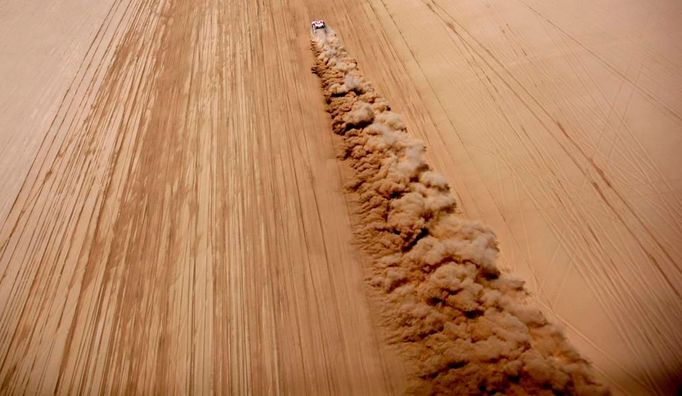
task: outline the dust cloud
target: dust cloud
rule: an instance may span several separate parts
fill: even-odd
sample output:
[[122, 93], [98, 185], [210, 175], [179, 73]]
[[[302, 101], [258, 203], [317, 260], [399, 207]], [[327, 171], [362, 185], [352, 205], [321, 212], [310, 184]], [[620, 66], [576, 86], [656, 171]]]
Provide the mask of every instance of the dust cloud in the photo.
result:
[[317, 59], [312, 71], [320, 77], [334, 132], [342, 137], [340, 157], [354, 170], [348, 189], [357, 201], [355, 233], [359, 243], [372, 260], [369, 281], [381, 297], [383, 320], [391, 342], [398, 346], [415, 370], [411, 392], [421, 394], [608, 394], [608, 390], [596, 381], [590, 365], [569, 344], [559, 329], [547, 321], [541, 312], [530, 304], [522, 282], [501, 274], [496, 265], [498, 249], [495, 234], [488, 228], [476, 222], [463, 219], [456, 214], [456, 202], [444, 177], [434, 171], [422, 158], [426, 148], [422, 142], [410, 137], [402, 120], [364, 77], [334, 31], [328, 28], [326, 32], [313, 33], [312, 47]]

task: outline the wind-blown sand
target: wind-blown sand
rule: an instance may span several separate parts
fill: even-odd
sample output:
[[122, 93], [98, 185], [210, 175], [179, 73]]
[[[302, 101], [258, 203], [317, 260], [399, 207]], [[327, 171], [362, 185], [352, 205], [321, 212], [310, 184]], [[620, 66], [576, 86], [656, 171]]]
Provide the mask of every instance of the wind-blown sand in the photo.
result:
[[558, 328], [548, 322], [539, 310], [529, 304], [521, 282], [501, 274], [496, 264], [498, 249], [495, 234], [483, 225], [457, 217], [456, 203], [444, 178], [423, 160], [424, 143], [409, 137], [404, 123], [366, 79], [331, 27], [313, 32], [312, 46], [317, 59], [313, 70], [320, 78], [333, 128], [343, 139], [339, 157], [348, 162], [353, 171], [348, 189], [355, 204], [355, 231], [359, 245], [372, 257], [370, 282], [381, 295], [381, 314], [391, 341], [399, 348], [414, 367], [409, 393], [422, 394], [573, 394], [585, 395], [608, 394], [605, 388], [597, 383], [589, 365], [566, 341]]
[[334, 134], [317, 77], [310, 72], [309, 20], [324, 17], [335, 27], [367, 78], [401, 118], [410, 135], [424, 142], [424, 160], [443, 175], [430, 181], [435, 187], [448, 183], [458, 218], [481, 221], [496, 232], [499, 250], [498, 268], [527, 283], [531, 301], [593, 367], [597, 380], [617, 394], [673, 394], [682, 373], [682, 271], [682, 156], [682, 59], [679, 2], [548, 1], [468, 2], [376, 0], [261, 2], [213, 1], [71, 0], [33, 5], [13, 0], [0, 5], [0, 318], [0, 394], [144, 393], [327, 394], [402, 394], [412, 368], [390, 342], [380, 304], [364, 281], [374, 262], [353, 237], [354, 203], [346, 198], [343, 185], [349, 173], [335, 155], [341, 141]]

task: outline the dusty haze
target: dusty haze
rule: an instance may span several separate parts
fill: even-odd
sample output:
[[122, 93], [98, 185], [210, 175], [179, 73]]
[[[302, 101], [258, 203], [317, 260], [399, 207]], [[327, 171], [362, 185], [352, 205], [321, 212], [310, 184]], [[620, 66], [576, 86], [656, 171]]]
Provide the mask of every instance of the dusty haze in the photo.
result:
[[[571, 347], [563, 354], [580, 363], [580, 378], [593, 378], [616, 394], [671, 394], [679, 386], [682, 369], [682, 243], [682, 27], [682, 3], [672, 0], [648, 2], [539, 0], [458, 2], [437, 0], [287, 1], [68, 0], [35, 4], [11, 0], [0, 3], [0, 380], [2, 394], [146, 393], [323, 394], [403, 394], [415, 369], [395, 345], [438, 328], [468, 337], [467, 323], [489, 315], [476, 304], [503, 305], [494, 292], [483, 302], [465, 297], [499, 287], [518, 293], [520, 284], [496, 279], [524, 280], [530, 321], [536, 321], [546, 338]], [[352, 158], [362, 161], [363, 152], [334, 133], [344, 127], [330, 119], [319, 78], [309, 71], [316, 59], [310, 49], [309, 21], [328, 19], [362, 69], [362, 75], [343, 79], [334, 90], [357, 89], [368, 80], [385, 102], [350, 109], [343, 123], [361, 126], [374, 115], [371, 148], [404, 144], [396, 130], [424, 143], [406, 146], [394, 175], [418, 171], [420, 190], [404, 194], [396, 206], [407, 209], [385, 219], [396, 234], [378, 247], [373, 235], [357, 235], [356, 197], [365, 186], [350, 183]], [[465, 324], [435, 315], [417, 303], [394, 323], [412, 323], [404, 333], [390, 331], [381, 298], [403, 289], [433, 302], [445, 298], [467, 317]], [[505, 329], [528, 324], [505, 316], [495, 338], [510, 341], [510, 355], [533, 342]], [[443, 350], [428, 360], [431, 374], [464, 367], [463, 357]], [[419, 252], [378, 266], [373, 258], [404, 243]], [[443, 211], [459, 219], [440, 230], [410, 212], [432, 215]], [[452, 236], [453, 228], [478, 248], [433, 242], [434, 235]], [[435, 270], [407, 289], [426, 259]], [[541, 380], [553, 386], [577, 382], [558, 375]], [[452, 257], [479, 264], [442, 265]], [[346, 161], [336, 159], [344, 146]]]
[[400, 350], [412, 369], [409, 392], [417, 394], [548, 394], [607, 395], [608, 390], [597, 382], [589, 364], [569, 345], [559, 329], [545, 319], [540, 310], [530, 304], [521, 282], [500, 273], [496, 263], [498, 249], [495, 234], [483, 225], [462, 219], [457, 213], [457, 205], [443, 176], [433, 170], [423, 157], [425, 150], [424, 143], [410, 137], [402, 120], [366, 79], [331, 27], [313, 32], [312, 47], [317, 59], [313, 70], [320, 78], [333, 128], [343, 138], [339, 155], [352, 169], [348, 189], [354, 204], [354, 229], [358, 243], [371, 257], [369, 283], [375, 286], [382, 298], [378, 308], [388, 333], [387, 339]]

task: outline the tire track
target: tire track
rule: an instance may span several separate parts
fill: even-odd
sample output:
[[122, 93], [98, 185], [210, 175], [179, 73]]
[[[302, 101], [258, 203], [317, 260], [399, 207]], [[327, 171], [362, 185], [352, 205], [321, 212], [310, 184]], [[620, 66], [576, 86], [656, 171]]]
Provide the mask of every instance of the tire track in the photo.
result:
[[[516, 249], [532, 247], [528, 255], [512, 260], [517, 271], [526, 272], [526, 262], [551, 289], [554, 296], [531, 287], [548, 308], [545, 314], [564, 316], [570, 325], [566, 332], [585, 355], [592, 359], [611, 385], [637, 392], [664, 392], [679, 383], [679, 338], [675, 329], [680, 321], [679, 302], [674, 290], [658, 275], [651, 257], [638, 247], [642, 242], [679, 291], [677, 247], [671, 244], [680, 229], [669, 215], [674, 214], [679, 196], [665, 184], [677, 184], [669, 166], [677, 162], [676, 157], [663, 155], [654, 158], [660, 169], [668, 169], [667, 178], [659, 181], [659, 171], [646, 165], [646, 153], [663, 142], [675, 146], [676, 140], [659, 139], [659, 128], [674, 133], [674, 124], [663, 124], [665, 114], [642, 110], [643, 98], [630, 106], [627, 119], [620, 120], [632, 91], [626, 88], [611, 107], [602, 103], [603, 109], [618, 108], [619, 125], [609, 126], [610, 134], [625, 138], [611, 144], [619, 158], [605, 164], [597, 147], [594, 153], [590, 144], [598, 139], [606, 111], [584, 107], [581, 98], [589, 92], [567, 84], [575, 79], [561, 63], [570, 55], [580, 55], [581, 62], [599, 77], [592, 90], [598, 88], [615, 96], [622, 81], [618, 76], [605, 75], [589, 58], [569, 42], [566, 53], [557, 54], [552, 43], [539, 36], [546, 23], [528, 18], [527, 13], [515, 6], [497, 7], [485, 3], [469, 4], [440, 3], [464, 27], [494, 53], [552, 113], [554, 117], [609, 176], [609, 182], [622, 193], [673, 257], [672, 263], [640, 226], [589, 163], [578, 156], [580, 167], [587, 170], [589, 178], [580, 177], [545, 135], [545, 128], [529, 120], [529, 115], [497, 77], [490, 84], [501, 90], [490, 98], [485, 91], [495, 92], [486, 82], [471, 83], [477, 67], [488, 69], [481, 61], [470, 68], [460, 67], [467, 52], [460, 53], [463, 43], [423, 7], [386, 2], [418, 59], [427, 69], [428, 81], [436, 87], [435, 93], [449, 106], [449, 119], [456, 123], [466, 146], [479, 151], [472, 158], [495, 194], [504, 220], [494, 222], [512, 226], [513, 234], [501, 234], [505, 257]], [[531, 59], [508, 54], [506, 38], [495, 34], [497, 19], [496, 15], [527, 34], [524, 38]], [[560, 247], [562, 262], [550, 267], [546, 247]], [[592, 184], [584, 184], [590, 179], [598, 183], [614, 208], [606, 207]], [[636, 141], [627, 137], [630, 128], [651, 143], [640, 150]], [[563, 139], [560, 129], [548, 119], [544, 122], [559, 139]], [[614, 214], [618, 212], [638, 237], [634, 239]], [[578, 302], [569, 290], [584, 290], [585, 298]], [[440, 34], [425, 48], [419, 38]], [[526, 135], [516, 136], [511, 132], [520, 125]], [[428, 21], [432, 22], [422, 31], [412, 26]], [[442, 47], [442, 58], [429, 55], [437, 48]], [[503, 168], [502, 177], [492, 175], [492, 169]], [[531, 239], [523, 239], [523, 229], [529, 229]], [[628, 168], [641, 169], [641, 173], [627, 172]], [[550, 28], [547, 34], [558, 35]], [[664, 194], [653, 194], [660, 188]], [[560, 83], [563, 90], [554, 89]]]

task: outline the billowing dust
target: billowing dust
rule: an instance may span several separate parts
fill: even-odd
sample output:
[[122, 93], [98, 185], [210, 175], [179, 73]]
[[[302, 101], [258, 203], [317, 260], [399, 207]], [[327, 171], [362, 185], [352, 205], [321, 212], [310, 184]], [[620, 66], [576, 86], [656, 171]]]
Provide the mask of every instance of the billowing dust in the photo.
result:
[[607, 390], [596, 382], [590, 366], [569, 344], [559, 329], [548, 322], [540, 311], [529, 304], [522, 282], [505, 276], [496, 267], [497, 245], [495, 233], [483, 225], [463, 219], [455, 214], [456, 202], [444, 177], [433, 171], [423, 158], [424, 144], [410, 137], [402, 120], [365, 79], [335, 33], [329, 27], [326, 33], [315, 33], [312, 47], [316, 56], [315, 73], [320, 77], [334, 132], [342, 137], [343, 145], [340, 156], [354, 170], [349, 189], [358, 202], [355, 234], [359, 243], [372, 260], [370, 281], [381, 297], [383, 318], [391, 342], [397, 345], [415, 369], [412, 392], [422, 394], [608, 394]]

